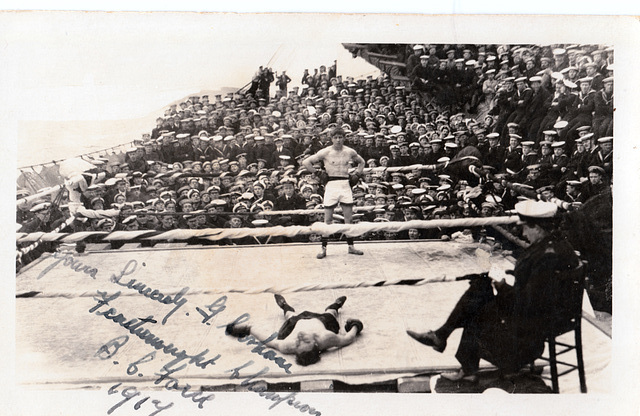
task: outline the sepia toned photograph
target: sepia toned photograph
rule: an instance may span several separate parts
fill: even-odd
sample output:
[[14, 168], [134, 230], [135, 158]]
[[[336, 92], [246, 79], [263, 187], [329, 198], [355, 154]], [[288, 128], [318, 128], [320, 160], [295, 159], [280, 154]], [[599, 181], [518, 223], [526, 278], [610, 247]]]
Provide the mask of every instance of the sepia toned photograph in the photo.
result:
[[[5, 46], [12, 61], [8, 77], [29, 100], [16, 102], [15, 179], [15, 293], [14, 388], [44, 397], [30, 404], [26, 414], [52, 414], [47, 401], [62, 400], [61, 414], [155, 415], [186, 414], [415, 414], [442, 400], [459, 400], [455, 407], [438, 407], [438, 413], [457, 414], [473, 410], [472, 397], [530, 407], [530, 400], [576, 402], [589, 415], [617, 395], [616, 337], [632, 318], [621, 316], [618, 297], [630, 297], [614, 247], [625, 233], [614, 229], [614, 206], [620, 210], [618, 179], [627, 187], [631, 141], [617, 97], [630, 54], [624, 23], [615, 34], [605, 31], [616, 18], [570, 18], [567, 27], [580, 26], [574, 33], [561, 30], [562, 17], [454, 17], [385, 15], [48, 12], [3, 13]], [[516, 29], [539, 26], [555, 29], [527, 37]], [[500, 27], [494, 34], [479, 30], [490, 21]]]

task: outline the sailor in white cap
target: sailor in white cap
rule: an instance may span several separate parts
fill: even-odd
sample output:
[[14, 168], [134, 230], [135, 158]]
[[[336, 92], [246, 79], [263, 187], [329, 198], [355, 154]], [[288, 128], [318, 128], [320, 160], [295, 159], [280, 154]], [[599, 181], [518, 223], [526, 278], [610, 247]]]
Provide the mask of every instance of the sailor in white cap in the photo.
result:
[[524, 166], [528, 166], [536, 163], [539, 157], [537, 153], [534, 148], [535, 142], [533, 141], [521, 141], [522, 151], [522, 158]]
[[611, 192], [607, 176], [604, 169], [601, 166], [593, 165], [588, 167], [588, 182], [584, 184], [583, 189], [583, 197], [585, 201], [594, 196]]
[[583, 195], [581, 191], [582, 183], [578, 180], [567, 180], [566, 183], [565, 197], [563, 199], [567, 202], [574, 204], [579, 204], [584, 202]]
[[570, 177], [575, 178], [586, 177], [586, 169], [589, 165], [587, 158], [590, 156], [585, 148], [585, 142], [590, 142], [589, 138], [594, 135], [593, 133], [589, 133], [576, 139], [575, 144], [576, 149], [572, 153], [569, 158], [568, 168]]
[[502, 171], [502, 166], [505, 160], [505, 149], [500, 143], [500, 136], [498, 132], [493, 132], [486, 136], [488, 140], [489, 144], [484, 155], [484, 162], [488, 165], [494, 167], [498, 172]]
[[521, 127], [526, 125], [529, 106], [533, 97], [533, 90], [527, 86], [527, 77], [520, 77], [515, 80], [516, 90], [512, 99], [513, 111], [507, 120], [507, 123], [513, 123], [518, 124], [521, 128], [520, 132], [526, 133], [526, 130]]
[[613, 77], [607, 77], [602, 80], [603, 88], [594, 94], [594, 103], [593, 128], [596, 139], [600, 137], [613, 135]]
[[[280, 182], [282, 189], [281, 195], [276, 198], [274, 208], [275, 210], [284, 211], [302, 209], [306, 209], [306, 200], [296, 191], [296, 182], [295, 178], [289, 177], [285, 177]], [[301, 225], [304, 220], [304, 215], [285, 215], [276, 220], [275, 225]]]
[[496, 79], [496, 70], [493, 68], [487, 70], [483, 78], [482, 85], [482, 91], [484, 95], [485, 99], [485, 104], [490, 107], [498, 87], [498, 82]]
[[568, 122], [567, 126], [559, 132], [560, 139], [566, 141], [569, 150], [572, 150], [575, 139], [578, 137], [577, 130], [580, 126], [592, 124], [592, 115], [595, 108], [595, 92], [591, 88], [591, 84], [592, 78], [585, 77], [578, 80], [580, 90], [568, 112], [566, 118]]
[[406, 63], [406, 75], [412, 74], [415, 68], [420, 65], [420, 61], [422, 60], [422, 56], [426, 56], [428, 61], [428, 57], [429, 56], [425, 55], [424, 45], [420, 44], [415, 44], [412, 49], [414, 53], [408, 57]]
[[97, 222], [97, 230], [102, 231], [110, 232], [115, 229], [116, 223], [111, 219], [105, 218], [107, 219], [102, 219]]
[[554, 125], [559, 118], [564, 115], [567, 103], [569, 103], [573, 100], [575, 100], [575, 96], [571, 94], [565, 83], [561, 74], [557, 73], [553, 73], [551, 77], [553, 81], [554, 91], [551, 98], [551, 102], [547, 108], [547, 112], [541, 123], [535, 139], [539, 141], [543, 134], [543, 131], [555, 128]]
[[279, 136], [274, 138], [275, 149], [271, 156], [271, 167], [276, 168], [281, 166], [281, 160], [280, 156], [287, 156], [290, 158], [286, 160], [292, 162], [290, 163], [295, 163], [295, 159], [293, 158], [293, 154], [291, 149], [285, 146], [283, 137]]
[[287, 87], [290, 82], [291, 82], [291, 78], [286, 74], [286, 70], [285, 70], [278, 76], [276, 71], [277, 81], [276, 79], [276, 84], [279, 88], [280, 93], [286, 96], [287, 92]]
[[38, 231], [51, 231], [51, 225], [50, 221], [51, 217], [51, 211], [50, 209], [52, 204], [49, 202], [39, 202], [29, 209], [29, 213], [33, 214], [33, 218], [25, 223], [17, 232], [32, 233]]
[[521, 136], [515, 134], [509, 134], [508, 137], [509, 141], [509, 145], [505, 151], [505, 160], [503, 161], [503, 165], [504, 169], [508, 169], [514, 172], [518, 172], [522, 169], [523, 165], [522, 158], [522, 149], [520, 145]]
[[537, 75], [529, 78], [530, 85], [532, 90], [532, 96], [531, 101], [527, 109], [527, 123], [526, 130], [522, 130], [524, 134], [526, 134], [527, 139], [535, 141], [539, 140], [538, 131], [539, 133], [540, 126], [547, 113], [548, 105], [548, 101], [550, 101], [550, 94], [547, 89], [542, 87], [542, 77]]
[[592, 164], [602, 167], [607, 175], [611, 177], [613, 170], [613, 138], [611, 135], [606, 137], [602, 137], [597, 140], [599, 149], [594, 160], [592, 160]]
[[503, 85], [496, 91], [496, 105], [499, 111], [498, 119], [494, 131], [501, 135], [501, 145], [506, 146], [508, 145], [508, 139], [506, 127], [507, 122], [513, 110], [515, 104], [514, 99], [515, 92], [514, 85], [515, 77], [508, 77], [503, 79]]
[[569, 62], [567, 58], [567, 51], [562, 48], [557, 48], [552, 51], [554, 60], [553, 69], [554, 71], [559, 72], [568, 67], [569, 66]]
[[545, 348], [545, 340], [552, 324], [568, 322], [571, 317], [565, 315], [564, 294], [569, 293], [573, 284], [573, 272], [580, 264], [572, 246], [563, 238], [555, 233], [557, 205], [550, 202], [527, 200], [514, 205], [522, 223], [522, 236], [531, 244], [518, 258], [513, 272], [514, 284], [510, 285], [502, 278], [494, 280], [488, 273], [463, 276], [471, 280], [469, 289], [464, 293], [443, 325], [436, 330], [419, 333], [409, 330], [408, 334], [419, 342], [441, 352], [446, 349], [449, 336], [458, 328], [464, 329], [456, 356], [462, 367], [457, 372], [440, 374], [444, 378], [455, 381], [477, 382], [480, 359], [485, 359], [495, 365], [504, 373], [516, 373], [523, 367], [538, 358]]
[[429, 64], [429, 55], [419, 55], [419, 61], [411, 68], [410, 72], [407, 66], [407, 74], [409, 74], [409, 78], [413, 81], [413, 87], [421, 91], [432, 91], [435, 86], [433, 81], [434, 75], [434, 70]]
[[604, 76], [597, 71], [597, 65], [592, 62], [587, 62], [584, 66], [586, 73], [585, 77], [591, 78], [591, 88], [595, 91], [600, 91], [604, 85], [602, 83]]
[[568, 169], [569, 159], [565, 152], [565, 142], [563, 141], [552, 142], [551, 146], [553, 153], [551, 157], [551, 167], [548, 172], [549, 176], [554, 183], [558, 182], [564, 177], [568, 174], [571, 173]]

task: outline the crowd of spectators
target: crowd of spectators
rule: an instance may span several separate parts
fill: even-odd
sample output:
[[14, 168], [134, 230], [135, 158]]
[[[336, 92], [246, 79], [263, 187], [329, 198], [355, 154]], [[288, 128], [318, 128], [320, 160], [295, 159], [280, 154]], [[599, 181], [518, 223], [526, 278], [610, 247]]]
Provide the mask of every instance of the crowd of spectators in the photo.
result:
[[406, 59], [406, 71], [416, 89], [428, 92], [442, 105], [448, 106], [453, 111], [477, 112], [497, 117], [493, 130], [506, 137], [508, 123], [517, 124], [518, 132], [523, 139], [538, 143], [544, 139], [544, 130], [550, 130], [558, 120], [568, 121], [568, 125], [560, 131], [560, 140], [567, 141], [571, 147], [578, 136], [577, 128], [587, 125], [592, 127], [595, 138], [612, 136], [613, 94], [613, 49], [597, 45], [557, 45], [544, 47], [531, 45], [512, 48], [506, 45], [494, 47], [468, 47], [458, 48], [447, 45], [414, 45], [412, 54]]
[[[336, 75], [336, 64], [303, 73], [302, 87], [288, 88], [291, 80], [284, 70], [279, 75], [270, 68], [259, 68], [247, 88], [225, 96], [194, 96], [168, 107], [156, 121], [156, 125], [130, 148], [123, 163], [114, 164], [96, 157], [94, 173], [105, 172], [106, 181], [90, 181], [78, 190], [80, 202], [86, 210], [114, 212], [113, 218], [88, 218], [79, 215], [65, 231], [157, 230], [258, 227], [273, 225], [306, 225], [323, 220], [322, 206], [323, 184], [321, 178], [303, 169], [301, 160], [330, 144], [329, 132], [337, 126], [347, 131], [345, 144], [355, 149], [366, 161], [368, 169], [353, 189], [356, 211], [353, 222], [376, 222], [500, 216], [512, 209], [520, 196], [503, 182], [517, 183], [548, 198], [555, 196], [577, 208], [592, 196], [609, 192], [612, 178], [613, 50], [601, 45], [501, 46], [489, 45], [397, 45], [386, 51], [406, 55], [407, 83], [387, 75], [357, 79]], [[70, 216], [68, 202], [74, 189], [59, 196], [18, 209], [20, 232], [49, 231]], [[492, 242], [496, 236], [492, 228], [458, 229], [412, 229], [400, 232], [366, 233], [360, 239], [474, 238]], [[460, 158], [469, 159], [488, 176], [452, 168]], [[291, 238], [271, 238], [269, 242], [321, 240], [319, 235], [303, 235]], [[214, 242], [218, 244], [256, 244], [267, 239], [246, 238]], [[313, 213], [288, 212], [277, 216], [265, 211], [318, 210]], [[400, 172], [387, 168], [412, 166]], [[272, 93], [269, 85], [275, 81], [278, 88]]]

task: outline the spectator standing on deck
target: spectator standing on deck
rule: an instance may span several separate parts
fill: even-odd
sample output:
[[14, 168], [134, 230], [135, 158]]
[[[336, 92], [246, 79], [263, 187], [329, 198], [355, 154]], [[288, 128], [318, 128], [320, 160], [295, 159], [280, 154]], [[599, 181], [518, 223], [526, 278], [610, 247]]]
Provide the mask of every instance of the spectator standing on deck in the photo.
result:
[[277, 77], [276, 85], [284, 96], [286, 96], [287, 90], [287, 85], [291, 82], [291, 78], [286, 74], [286, 71], [282, 71], [281, 75]]

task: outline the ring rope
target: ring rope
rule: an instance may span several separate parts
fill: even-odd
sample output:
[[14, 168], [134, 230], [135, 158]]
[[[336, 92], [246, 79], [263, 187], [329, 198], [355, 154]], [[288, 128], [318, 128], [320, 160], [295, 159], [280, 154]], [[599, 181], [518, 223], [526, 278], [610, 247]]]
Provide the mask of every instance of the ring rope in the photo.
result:
[[[431, 283], [435, 283], [449, 281], [455, 281], [456, 277], [449, 277], [445, 275], [438, 275], [438, 276], [419, 279], [398, 279], [379, 281], [370, 281], [349, 283], [341, 282], [318, 284], [306, 284], [294, 286], [269, 286], [246, 288], [229, 287], [223, 288], [189, 289], [189, 294], [193, 295], [231, 293], [256, 294], [267, 293], [276, 293], [281, 294], [308, 291], [315, 291], [333, 289], [348, 289], [370, 287], [379, 287], [400, 285], [419, 286]], [[31, 297], [35, 296], [49, 298], [54, 298], [61, 297], [66, 298], [89, 297], [95, 296], [95, 291], [82, 291], [76, 292], [68, 291], [66, 292], [28, 292], [15, 295], [18, 297]], [[181, 291], [177, 289], [160, 291], [165, 295], [175, 295]], [[136, 296], [138, 293], [129, 292], [121, 294], [123, 296]]]
[[[53, 239], [50, 240], [38, 239], [32, 244], [26, 247], [17, 250], [16, 255], [17, 260], [20, 261], [23, 255], [24, 255], [38, 247], [43, 241], [56, 241], [51, 237], [46, 236]], [[59, 235], [60, 236], [69, 235], [64, 233], [59, 233], [59, 231], [70, 225], [76, 218], [72, 216], [49, 233], [34, 233], [28, 235], [42, 235], [43, 237], [47, 234]]]
[[239, 228], [179, 229], [163, 232], [151, 230], [125, 231], [117, 231], [111, 232], [101, 231], [74, 233], [61, 233], [57, 232], [45, 233], [17, 234], [17, 242], [22, 243], [36, 241], [45, 241], [67, 243], [82, 241], [94, 237], [104, 241], [159, 240], [186, 240], [192, 238], [198, 238], [215, 241], [227, 238], [232, 239], [247, 237], [267, 237], [272, 236], [292, 237], [316, 233], [325, 236], [340, 233], [350, 237], [360, 236], [368, 232], [388, 231], [395, 232], [403, 231], [413, 228], [422, 229], [468, 227], [479, 227], [495, 225], [513, 224], [519, 222], [519, 217], [514, 215], [500, 217], [420, 220], [385, 222], [374, 223], [370, 222], [363, 222], [355, 224], [328, 224], [317, 222], [309, 226], [279, 226], [256, 228]]
[[509, 241], [521, 247], [521, 248], [525, 248], [529, 247], [529, 244], [515, 236], [502, 227], [498, 225], [492, 225], [493, 228], [501, 234]]

